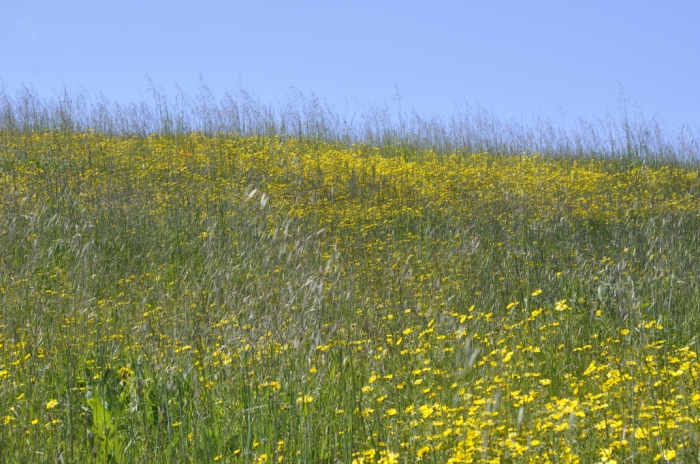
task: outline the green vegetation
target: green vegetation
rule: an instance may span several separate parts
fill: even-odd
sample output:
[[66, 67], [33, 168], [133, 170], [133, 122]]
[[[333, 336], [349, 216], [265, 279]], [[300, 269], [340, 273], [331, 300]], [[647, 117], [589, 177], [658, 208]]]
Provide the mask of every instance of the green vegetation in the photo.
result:
[[697, 168], [682, 160], [662, 164], [663, 156], [550, 157], [532, 154], [515, 156], [442, 149], [390, 137], [378, 143], [284, 134], [247, 135], [173, 131], [159, 135], [130, 135], [52, 127], [22, 128], [15, 107], [5, 105], [0, 152], [0, 462], [604, 462], [697, 461], [700, 457], [700, 371], [696, 343], [700, 320], [698, 241], [700, 180]]

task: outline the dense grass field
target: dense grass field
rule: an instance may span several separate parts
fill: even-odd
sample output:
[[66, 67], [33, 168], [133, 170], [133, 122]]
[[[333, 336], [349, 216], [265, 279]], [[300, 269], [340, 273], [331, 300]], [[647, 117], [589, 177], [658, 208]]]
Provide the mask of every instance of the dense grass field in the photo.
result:
[[400, 145], [345, 144], [279, 136], [190, 135], [108, 136], [100, 132], [2, 131], [0, 141], [0, 462], [341, 462], [345, 463], [444, 462], [699, 462], [700, 453], [700, 369], [697, 340], [700, 329], [700, 180], [698, 168], [623, 158], [598, 159], [432, 152]]

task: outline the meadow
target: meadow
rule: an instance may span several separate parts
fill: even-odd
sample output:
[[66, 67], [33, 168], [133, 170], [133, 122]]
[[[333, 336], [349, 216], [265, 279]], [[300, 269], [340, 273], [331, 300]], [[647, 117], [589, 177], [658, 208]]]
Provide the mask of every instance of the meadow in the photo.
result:
[[700, 324], [699, 252], [700, 182], [698, 164], [626, 151], [625, 156], [569, 153], [565, 156], [420, 144], [398, 132], [380, 141], [283, 133], [171, 130], [142, 135], [72, 127], [24, 127], [5, 104], [0, 151], [0, 462], [333, 462], [356, 463], [448, 462], [698, 462], [700, 455], [700, 369], [696, 345]]

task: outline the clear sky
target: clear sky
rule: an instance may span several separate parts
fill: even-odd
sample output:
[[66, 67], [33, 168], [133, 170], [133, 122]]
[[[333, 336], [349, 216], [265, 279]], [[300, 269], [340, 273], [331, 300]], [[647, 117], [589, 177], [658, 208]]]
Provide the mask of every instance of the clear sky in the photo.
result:
[[401, 94], [401, 108], [449, 115], [459, 103], [477, 104], [503, 118], [539, 115], [552, 118], [604, 117], [607, 109], [616, 113], [620, 91], [637, 102], [646, 117], [657, 115], [670, 126], [700, 123], [700, 1], [595, 0], [581, 1], [342, 1], [212, 1], [148, 0], [92, 1], [4, 0], [0, 17], [0, 77], [10, 94], [23, 85], [34, 85], [42, 96], [50, 96], [64, 85], [125, 103], [148, 95], [149, 78], [168, 94], [174, 94], [178, 86], [188, 95], [195, 96], [201, 77], [216, 95], [238, 90], [240, 82], [266, 102], [275, 102], [294, 89], [324, 97], [341, 112], [347, 100], [397, 107], [396, 90]]

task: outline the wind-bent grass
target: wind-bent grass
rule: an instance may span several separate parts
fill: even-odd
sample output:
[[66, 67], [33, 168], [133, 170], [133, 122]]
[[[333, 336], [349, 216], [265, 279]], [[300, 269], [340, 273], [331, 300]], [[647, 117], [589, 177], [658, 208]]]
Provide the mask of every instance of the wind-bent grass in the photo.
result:
[[604, 462], [699, 459], [700, 376], [696, 345], [700, 305], [698, 247], [700, 181], [697, 169], [651, 164], [635, 159], [595, 160], [405, 151], [283, 137], [217, 135], [109, 136], [95, 132], [3, 132], [0, 136], [0, 462], [447, 462]]

